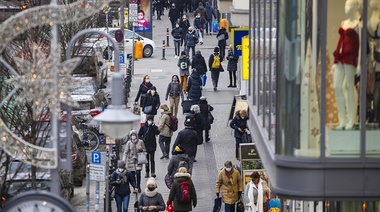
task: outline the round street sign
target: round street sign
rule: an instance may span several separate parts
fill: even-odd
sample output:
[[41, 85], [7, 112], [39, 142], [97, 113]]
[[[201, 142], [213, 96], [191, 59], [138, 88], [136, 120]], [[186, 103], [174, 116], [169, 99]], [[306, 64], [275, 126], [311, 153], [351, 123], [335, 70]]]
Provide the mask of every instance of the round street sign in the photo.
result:
[[118, 29], [120, 30], [116, 30], [115, 35], [115, 40], [118, 42], [122, 42], [123, 40], [124, 35], [123, 34], [122, 30]]

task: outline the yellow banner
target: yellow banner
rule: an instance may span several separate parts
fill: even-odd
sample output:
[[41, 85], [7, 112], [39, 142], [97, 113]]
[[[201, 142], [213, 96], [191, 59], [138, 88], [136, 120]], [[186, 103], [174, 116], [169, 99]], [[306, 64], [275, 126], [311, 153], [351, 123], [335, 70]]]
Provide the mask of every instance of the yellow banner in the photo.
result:
[[242, 80], [249, 80], [249, 65], [250, 61], [249, 60], [250, 56], [249, 52], [249, 36], [246, 36], [242, 37]]

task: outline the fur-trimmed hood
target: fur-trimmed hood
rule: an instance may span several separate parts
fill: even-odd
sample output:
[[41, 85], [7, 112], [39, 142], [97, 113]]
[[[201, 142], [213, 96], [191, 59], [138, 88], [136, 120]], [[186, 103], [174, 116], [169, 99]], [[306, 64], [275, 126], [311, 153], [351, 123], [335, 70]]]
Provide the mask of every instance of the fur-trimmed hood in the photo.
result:
[[188, 173], [183, 173], [177, 172], [174, 176], [174, 178], [178, 178], [182, 177], [191, 179], [191, 175]]

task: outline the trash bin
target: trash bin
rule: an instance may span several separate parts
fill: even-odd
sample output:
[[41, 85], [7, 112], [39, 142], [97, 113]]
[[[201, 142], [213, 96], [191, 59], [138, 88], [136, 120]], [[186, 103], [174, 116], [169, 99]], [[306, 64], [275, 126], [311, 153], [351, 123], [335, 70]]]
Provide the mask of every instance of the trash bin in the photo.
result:
[[143, 58], [143, 43], [141, 41], [137, 41], [135, 42], [134, 51], [134, 55], [135, 59], [139, 59]]

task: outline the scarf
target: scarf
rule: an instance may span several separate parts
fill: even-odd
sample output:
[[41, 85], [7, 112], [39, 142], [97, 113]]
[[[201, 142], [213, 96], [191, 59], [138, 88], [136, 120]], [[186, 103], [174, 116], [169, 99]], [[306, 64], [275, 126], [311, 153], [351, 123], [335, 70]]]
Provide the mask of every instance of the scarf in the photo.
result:
[[[251, 181], [249, 184], [248, 196], [250, 208], [249, 206], [249, 212], [264, 212], [263, 205], [263, 197], [264, 199], [263, 192], [262, 179], [260, 179], [257, 188], [256, 185]], [[258, 192], [257, 197], [257, 203], [255, 206], [254, 201], [255, 197], [254, 197], [252, 188], [253, 189], [257, 189]]]
[[146, 196], [150, 197], [154, 197], [156, 194], [157, 196], [158, 190], [156, 187], [153, 191], [151, 191], [147, 188], [145, 188], [145, 192]]
[[126, 173], [127, 175], [127, 171], [125, 168], [123, 172], [120, 172], [118, 168], [117, 167], [116, 172], [118, 175], [118, 176], [123, 178], [123, 182], [126, 183], [127, 182], [127, 178]]

